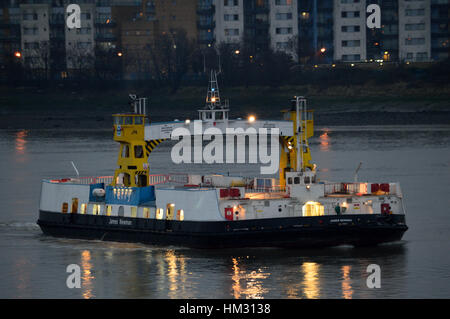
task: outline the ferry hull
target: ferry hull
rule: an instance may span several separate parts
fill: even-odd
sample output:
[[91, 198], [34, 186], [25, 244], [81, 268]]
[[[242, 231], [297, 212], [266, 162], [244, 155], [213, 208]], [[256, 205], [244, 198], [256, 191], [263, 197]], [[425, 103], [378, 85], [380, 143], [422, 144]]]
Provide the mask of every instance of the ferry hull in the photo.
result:
[[388, 216], [372, 215], [302, 217], [235, 221], [210, 222], [176, 221], [72, 214], [65, 214], [41, 211], [38, 223], [44, 234], [57, 237], [126, 242], [137, 242], [147, 244], [184, 246], [198, 248], [266, 247], [281, 247], [302, 248], [321, 247], [343, 245], [365, 246], [400, 240], [407, 229], [403, 215], [392, 215]]

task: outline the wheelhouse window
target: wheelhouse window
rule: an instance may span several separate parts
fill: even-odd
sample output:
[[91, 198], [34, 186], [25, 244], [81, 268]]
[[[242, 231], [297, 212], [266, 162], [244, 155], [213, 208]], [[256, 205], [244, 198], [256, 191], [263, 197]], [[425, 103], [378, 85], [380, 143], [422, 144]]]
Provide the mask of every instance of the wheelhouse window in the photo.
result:
[[140, 116], [138, 116], [134, 118], [135, 124], [139, 125], [142, 124], [143, 124], [144, 118]]
[[143, 158], [144, 156], [143, 147], [140, 145], [136, 145], [135, 147], [134, 145], [134, 150], [135, 158]]

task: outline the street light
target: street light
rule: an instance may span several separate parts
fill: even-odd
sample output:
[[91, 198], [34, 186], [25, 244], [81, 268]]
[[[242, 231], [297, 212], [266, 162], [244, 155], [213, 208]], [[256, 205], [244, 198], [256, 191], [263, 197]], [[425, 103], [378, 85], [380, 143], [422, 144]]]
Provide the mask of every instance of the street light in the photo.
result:
[[118, 52], [117, 55], [117, 56], [122, 57], [123, 55], [123, 53], [122, 52]]
[[237, 55], [241, 53], [240, 52], [239, 50], [235, 50], [235, 54]]
[[17, 51], [14, 53], [14, 56], [19, 59], [20, 59], [22, 55], [21, 56], [21, 52]]
[[324, 47], [323, 46], [320, 50], [321, 53], [325, 53], [326, 52], [326, 48]]

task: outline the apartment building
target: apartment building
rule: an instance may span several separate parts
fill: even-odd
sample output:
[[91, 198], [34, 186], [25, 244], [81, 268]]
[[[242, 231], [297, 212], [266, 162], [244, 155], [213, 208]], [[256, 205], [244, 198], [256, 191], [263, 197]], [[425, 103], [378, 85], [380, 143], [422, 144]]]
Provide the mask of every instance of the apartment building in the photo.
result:
[[214, 45], [215, 41], [214, 31], [216, 26], [214, 19], [215, 7], [212, 0], [198, 0], [197, 5], [197, 27], [198, 33], [197, 38], [198, 42], [201, 47], [210, 47]]
[[334, 0], [334, 22], [333, 26], [334, 42], [334, 60], [345, 62], [355, 62], [364, 61], [367, 55], [366, 46], [366, 0]]
[[20, 11], [21, 41], [22, 55], [24, 59], [24, 63], [31, 68], [36, 68], [45, 69], [49, 68], [50, 58], [50, 26], [49, 24], [50, 8], [48, 4], [20, 4]]
[[450, 27], [449, 23], [450, 19], [450, 0], [431, 0], [431, 56], [432, 60], [436, 61], [443, 60], [450, 58], [450, 45], [449, 41], [450, 37]]
[[20, 52], [21, 48], [21, 35], [20, 20], [21, 22], [20, 10], [18, 2], [13, 1], [9, 2], [0, 3], [0, 63], [6, 62], [7, 59], [13, 57], [15, 52]]
[[269, 22], [270, 21], [269, 33], [272, 49], [279, 51], [284, 51], [291, 54], [296, 61], [297, 59], [297, 51], [294, 46], [295, 40], [298, 36], [298, 10], [297, 1], [287, 0], [269, 0], [270, 8]]
[[215, 2], [215, 38], [217, 43], [234, 43], [238, 44], [242, 41], [244, 33], [244, 0], [219, 0]]
[[430, 0], [399, 0], [399, 61], [429, 61], [431, 56], [431, 30], [430, 7]]
[[244, 2], [244, 41], [251, 51], [256, 52], [263, 51], [270, 47], [270, 8], [269, 0], [248, 0]]
[[333, 14], [334, 0], [303, 0], [298, 2], [298, 11], [299, 27], [298, 46], [297, 48], [300, 62], [305, 63], [331, 63], [333, 60], [334, 45], [333, 40]]
[[80, 3], [81, 13], [81, 28], [65, 28], [65, 42], [67, 66], [68, 69], [83, 69], [93, 67], [94, 57], [95, 55], [94, 50], [95, 42], [94, 38], [95, 26], [96, 8], [94, 3]]

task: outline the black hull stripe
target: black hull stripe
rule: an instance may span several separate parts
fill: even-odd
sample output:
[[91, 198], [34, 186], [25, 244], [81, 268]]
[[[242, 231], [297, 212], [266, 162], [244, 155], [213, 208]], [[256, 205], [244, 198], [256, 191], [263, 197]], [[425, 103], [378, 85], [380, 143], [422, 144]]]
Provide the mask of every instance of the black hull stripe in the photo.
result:
[[400, 215], [391, 216], [389, 220], [379, 215], [357, 215], [353, 216], [355, 223], [344, 223], [330, 224], [332, 219], [337, 219], [333, 216], [266, 219], [247, 221], [224, 221], [212, 222], [172, 221], [138, 218], [115, 217], [56, 213], [41, 211], [38, 223], [45, 234], [60, 237], [95, 239], [129, 242], [139, 242], [151, 244], [176, 245], [203, 248], [238, 247], [301, 247], [334, 246], [342, 244], [369, 245], [400, 240], [407, 228], [404, 224], [404, 216]]

